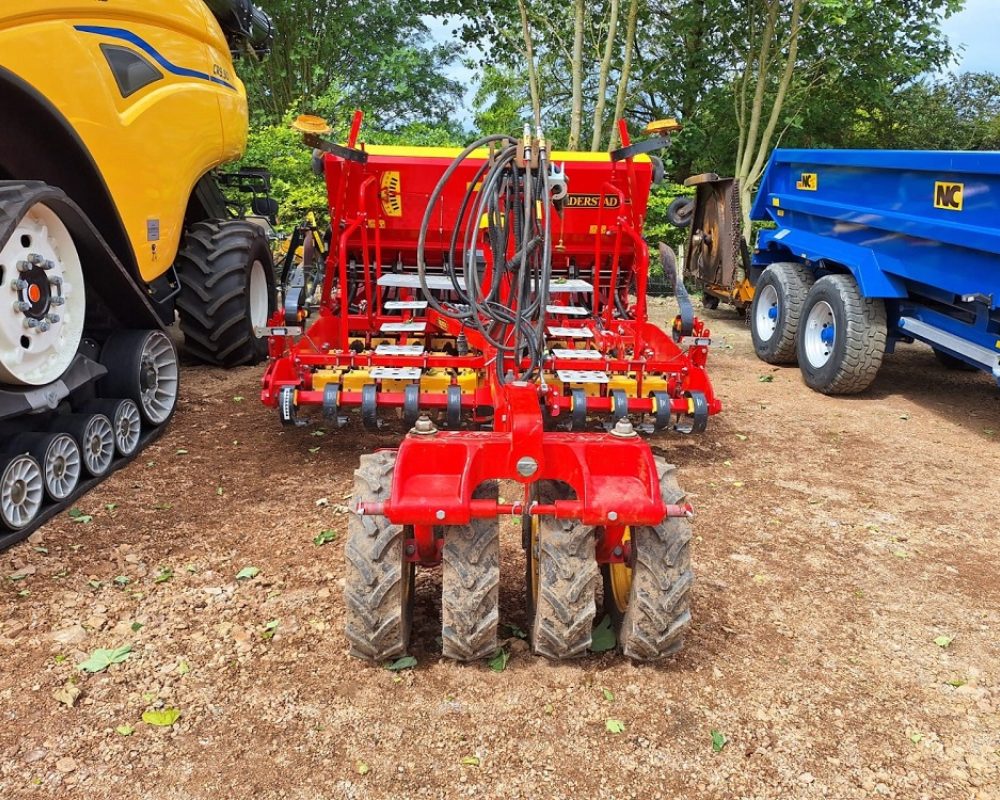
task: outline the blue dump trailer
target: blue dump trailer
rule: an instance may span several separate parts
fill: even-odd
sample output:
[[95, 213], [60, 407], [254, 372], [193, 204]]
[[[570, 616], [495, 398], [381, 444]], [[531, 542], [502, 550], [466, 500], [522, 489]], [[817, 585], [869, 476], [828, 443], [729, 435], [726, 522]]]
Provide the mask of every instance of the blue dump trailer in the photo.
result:
[[847, 394], [865, 391], [897, 342], [919, 340], [931, 345], [943, 365], [958, 369], [984, 369], [1000, 383], [1000, 152], [858, 151], [778, 149], [772, 154], [751, 212], [751, 219], [773, 223], [775, 228], [761, 231], [750, 265], [755, 294], [749, 318], [757, 356], [771, 364], [798, 363], [807, 386], [827, 394]]

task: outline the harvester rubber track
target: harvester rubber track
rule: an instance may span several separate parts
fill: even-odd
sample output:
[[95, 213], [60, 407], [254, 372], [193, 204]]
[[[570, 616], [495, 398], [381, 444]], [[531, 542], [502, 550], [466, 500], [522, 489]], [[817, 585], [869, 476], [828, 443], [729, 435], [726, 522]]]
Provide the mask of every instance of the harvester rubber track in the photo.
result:
[[[86, 292], [86, 315], [80, 344], [67, 369], [47, 383], [3, 384], [0, 388], [0, 455], [5, 465], [18, 458], [30, 468], [33, 463], [46, 491], [39, 496], [34, 487], [35, 475], [10, 477], [10, 486], [0, 480], [0, 551], [25, 539], [41, 525], [70, 508], [83, 495], [134, 458], [161, 434], [173, 413], [177, 396], [177, 352], [147, 299], [78, 206], [60, 190], [40, 182], [4, 181], [0, 183], [0, 254], [4, 253], [1, 291], [10, 292], [21, 306], [26, 334], [33, 334], [43, 319], [53, 327], [64, 320], [54, 312], [63, 310], [48, 296], [63, 298], [61, 285], [54, 280], [34, 281], [43, 288], [27, 296], [33, 301], [40, 296], [38, 315], [17, 300], [25, 293], [23, 256], [43, 247], [23, 233], [30, 213], [52, 214], [65, 229], [65, 237], [58, 242], [60, 259], [68, 249], [86, 266], [84, 286], [75, 289]], [[107, 423], [88, 428], [94, 432], [92, 442], [80, 440], [87, 421], [116, 407], [131, 410], [113, 423], [133, 426], [127, 433], [113, 429], [110, 443], [101, 436], [109, 431]], [[79, 458], [66, 460], [66, 450], [32, 448], [30, 444], [44, 438], [29, 434], [70, 433], [79, 449]], [[48, 246], [59, 233], [46, 228], [37, 229]], [[20, 360], [7, 351], [4, 369], [19, 368]], [[160, 378], [169, 374], [169, 393], [162, 396]], [[135, 407], [143, 409], [137, 444]], [[154, 363], [145, 358], [151, 348], [157, 353]], [[20, 343], [27, 351], [32, 343], [26, 335]], [[61, 262], [55, 270], [51, 263], [44, 268], [59, 273]], [[58, 500], [50, 487], [59, 484]], [[156, 388], [152, 395], [148, 391], [151, 378]], [[4, 300], [2, 314], [13, 306]], [[55, 469], [60, 480], [51, 480]]]

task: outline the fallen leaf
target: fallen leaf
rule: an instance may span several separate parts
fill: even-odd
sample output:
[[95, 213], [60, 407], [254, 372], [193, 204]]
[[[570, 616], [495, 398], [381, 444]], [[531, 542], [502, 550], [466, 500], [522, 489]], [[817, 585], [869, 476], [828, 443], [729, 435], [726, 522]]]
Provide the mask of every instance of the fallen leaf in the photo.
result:
[[112, 512], [116, 510], [119, 504], [111, 502], [113, 503], [106, 503], [104, 507], [108, 512]]
[[946, 684], [955, 688], [958, 688], [962, 686], [966, 685], [967, 681], [962, 679], [952, 679], [945, 682]]
[[924, 735], [918, 732], [914, 732], [910, 734], [909, 739], [915, 744], [920, 743], [924, 739]]
[[721, 732], [717, 730], [711, 730], [711, 739], [713, 752], [721, 752], [728, 743], [727, 737]]
[[131, 736], [134, 732], [134, 727], [128, 724], [123, 724], [116, 727], [115, 730], [117, 733], [123, 736]]
[[613, 702], [615, 698], [614, 694], [611, 690], [604, 688], [602, 692], [604, 699], [609, 702]]
[[159, 710], [151, 710], [147, 711], [142, 714], [142, 720], [148, 724], [159, 727], [168, 727], [176, 723], [181, 716], [181, 712], [177, 708], [170, 707]]
[[396, 660], [386, 664], [386, 669], [395, 672], [397, 672], [415, 667], [418, 663], [416, 658], [411, 656], [404, 656]]
[[90, 655], [88, 659], [77, 665], [77, 669], [90, 673], [98, 673], [103, 671], [113, 664], [121, 663], [128, 659], [132, 651], [131, 643], [114, 649], [108, 649], [98, 648]]
[[775, 376], [768, 374], [758, 376], [758, 381], [764, 383], [768, 383], [773, 382]]
[[736, 436], [740, 441], [745, 441], [749, 438], [746, 435], [737, 433]]
[[508, 631], [511, 636], [524, 640], [527, 639], [527, 633], [522, 629], [516, 625], [505, 623], [504, 626]]
[[29, 565], [15, 571], [8, 576], [11, 581], [20, 581], [36, 573], [37, 569], [35, 566]]
[[464, 765], [473, 766], [480, 766], [480, 759], [476, 756], [466, 756], [461, 759], [461, 763]]
[[263, 631], [261, 633], [261, 638], [264, 640], [271, 640], [279, 626], [279, 620], [275, 619], [267, 622], [264, 627]]
[[260, 573], [260, 569], [254, 566], [247, 566], [240, 570], [236, 575], [236, 580], [248, 580], [254, 578]]
[[337, 532], [331, 529], [325, 529], [312, 539], [315, 546], [323, 546], [336, 540], [338, 535]]
[[68, 681], [65, 685], [53, 692], [54, 699], [70, 708], [74, 707], [81, 694], [81, 689]]
[[359, 759], [356, 763], [356, 770], [358, 774], [363, 776], [368, 774], [370, 770], [369, 766], [364, 762]]
[[178, 675], [183, 676], [188, 674], [191, 670], [190, 666], [186, 660], [181, 660], [177, 666], [177, 671]]
[[590, 648], [592, 652], [598, 653], [612, 650], [616, 645], [616, 637], [615, 633], [612, 629], [612, 623], [610, 615], [605, 615], [599, 624], [594, 629], [592, 635], [592, 642]]
[[121, 575], [114, 577], [113, 582], [116, 586], [123, 587], [127, 586], [131, 581], [131, 580], [128, 576]]
[[145, 624], [138, 622], [133, 622], [130, 627], [133, 632], [138, 632]]
[[172, 579], [174, 575], [172, 568], [162, 568], [160, 572], [154, 580], [153, 582], [157, 584], [166, 582]]
[[318, 446], [315, 447], [311, 447], [307, 449], [310, 454], [316, 454], [322, 449]]
[[503, 648], [499, 648], [491, 659], [488, 661], [488, 665], [493, 672], [502, 672], [506, 669], [510, 656], [508, 652]]
[[239, 403], [243, 402], [244, 398], [243, 396], [237, 395], [232, 398], [233, 402], [238, 403]]
[[176, 455], [187, 455], [189, 451], [186, 449], [181, 448], [176, 450]]
[[937, 637], [933, 640], [935, 644], [941, 648], [946, 648], [950, 645], [954, 638], [946, 635], [942, 635]]
[[620, 720], [608, 718], [605, 723], [607, 731], [613, 734], [619, 734], [625, 732], [625, 724]]

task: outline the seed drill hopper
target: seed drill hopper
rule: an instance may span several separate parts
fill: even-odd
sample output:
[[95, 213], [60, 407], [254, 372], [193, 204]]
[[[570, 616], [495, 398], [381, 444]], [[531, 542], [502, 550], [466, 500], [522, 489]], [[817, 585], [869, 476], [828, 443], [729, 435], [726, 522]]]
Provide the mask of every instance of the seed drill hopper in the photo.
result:
[[500, 518], [509, 515], [521, 521], [533, 651], [551, 658], [573, 657], [588, 650], [600, 593], [614, 622], [621, 650], [635, 660], [656, 660], [677, 651], [688, 622], [690, 510], [672, 467], [653, 453], [641, 434], [665, 431], [700, 432], [720, 407], [705, 370], [710, 335], [686, 302], [667, 332], [649, 320], [646, 293], [649, 254], [641, 233], [654, 169], [646, 154], [666, 145], [670, 126], [653, 129], [651, 138], [632, 145], [622, 124], [623, 148], [611, 154], [551, 152], [540, 131], [484, 137], [464, 150], [360, 146], [358, 114], [346, 146], [328, 142], [316, 128], [306, 137], [326, 178], [332, 224], [329, 248], [321, 259], [307, 257], [284, 276], [284, 308], [269, 321], [270, 360], [261, 397], [291, 427], [321, 415], [329, 427], [358, 423], [372, 431], [396, 425], [403, 434], [398, 448], [361, 456], [347, 541], [346, 632], [354, 655], [377, 661], [407, 652], [416, 567], [442, 566], [442, 638], [444, 655], [466, 661], [491, 656], [497, 648]]

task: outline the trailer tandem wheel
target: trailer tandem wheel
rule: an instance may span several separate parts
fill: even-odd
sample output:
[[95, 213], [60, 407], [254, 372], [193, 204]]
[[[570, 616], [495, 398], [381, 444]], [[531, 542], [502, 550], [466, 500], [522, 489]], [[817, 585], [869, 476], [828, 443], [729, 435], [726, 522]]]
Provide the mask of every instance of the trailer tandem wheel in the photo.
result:
[[815, 279], [814, 274], [801, 264], [793, 262], [782, 262], [769, 265], [757, 281], [749, 316], [753, 344], [758, 357], [767, 363], [778, 365], [796, 364], [796, 340], [806, 296]]
[[[665, 518], [658, 526], [637, 526], [627, 530], [627, 539], [633, 551], [633, 564], [606, 564], [602, 566], [605, 605], [612, 618], [619, 645], [625, 655], [636, 661], [655, 661], [672, 655], [682, 648], [684, 634], [690, 623], [689, 596], [693, 578], [689, 554], [690, 524], [684, 517]], [[676, 467], [656, 456], [656, 465], [664, 504], [683, 504], [685, 495], [677, 483]]]
[[[492, 656], [497, 648], [498, 606], [500, 573], [499, 520], [494, 518], [473, 518], [468, 525], [444, 528], [445, 536], [442, 558], [442, 638], [444, 655], [457, 660], [470, 661]], [[498, 484], [492, 480], [480, 486], [473, 494], [473, 499], [498, 499]]]
[[372, 661], [379, 661], [405, 655], [409, 640], [412, 616], [414, 565], [406, 559], [405, 548], [406, 531], [403, 525], [395, 525], [382, 515], [362, 515], [357, 511], [359, 503], [386, 502], [390, 496], [392, 476], [396, 457], [395, 452], [384, 451], [362, 456], [355, 475], [346, 549], [347, 571], [345, 584], [346, 634], [351, 646], [351, 655]]
[[820, 278], [809, 291], [803, 308], [797, 343], [799, 364], [804, 381], [812, 389], [828, 395], [859, 393], [869, 387], [880, 368], [885, 351], [887, 334], [885, 305], [881, 299], [863, 297], [853, 276], [836, 274]]

